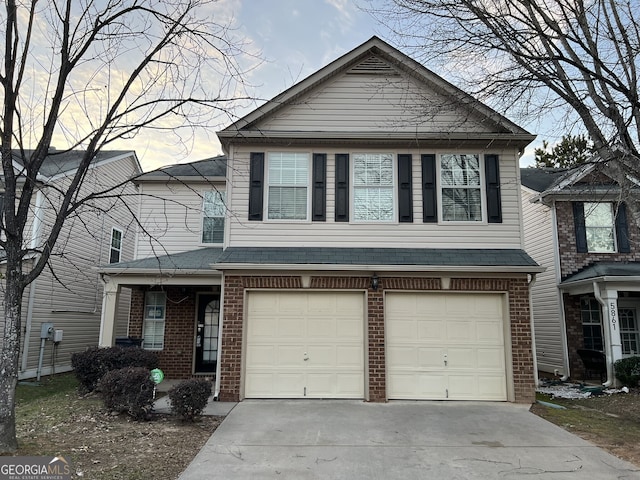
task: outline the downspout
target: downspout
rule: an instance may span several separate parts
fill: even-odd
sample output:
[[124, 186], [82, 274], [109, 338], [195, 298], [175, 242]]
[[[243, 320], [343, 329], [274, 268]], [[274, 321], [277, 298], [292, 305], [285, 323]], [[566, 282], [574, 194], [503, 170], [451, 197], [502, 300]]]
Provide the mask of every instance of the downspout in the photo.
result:
[[[37, 278], [29, 285], [29, 292], [25, 322], [25, 327], [23, 347], [21, 363], [21, 370], [24, 371], [28, 368], [28, 358], [30, 338], [32, 328], [33, 314], [35, 299]], [[40, 240], [43, 222], [43, 210], [44, 196], [41, 190], [37, 190], [34, 209], [34, 215], [31, 234], [30, 247], [33, 251], [37, 248]], [[38, 256], [33, 259], [33, 263], [37, 262]]]
[[[570, 376], [570, 365], [568, 349], [568, 343], [566, 321], [563, 295], [559, 288], [556, 288], [556, 293], [557, 297], [561, 332], [562, 349], [563, 357], [564, 375], [560, 377], [560, 381], [564, 382], [568, 380]], [[553, 240], [553, 245], [556, 281], [557, 287], [561, 281], [560, 264], [561, 266], [559, 248], [557, 222], [556, 203], [554, 199], [553, 201], [551, 210], [552, 216]]]
[[[602, 319], [602, 326], [604, 331], [605, 343], [605, 352], [607, 372], [607, 380], [603, 384], [604, 387], [609, 387], [613, 385], [614, 374], [613, 369], [613, 354], [611, 348], [612, 342], [611, 333], [608, 327], [608, 314], [607, 317], [607, 325], [605, 325], [605, 318]], [[597, 282], [593, 280], [593, 289], [595, 298], [601, 306], [602, 313], [603, 313], [602, 317], [608, 310], [603, 298], [601, 296], [600, 288]]]
[[535, 273], [530, 275], [531, 278], [529, 282], [529, 305], [530, 317], [531, 339], [531, 348], [533, 361], [534, 383], [537, 387], [539, 384], [539, 379], [537, 363], [537, 352], [535, 340], [535, 326], [533, 310], [531, 307], [532, 303], [532, 290], [536, 282], [536, 277]]

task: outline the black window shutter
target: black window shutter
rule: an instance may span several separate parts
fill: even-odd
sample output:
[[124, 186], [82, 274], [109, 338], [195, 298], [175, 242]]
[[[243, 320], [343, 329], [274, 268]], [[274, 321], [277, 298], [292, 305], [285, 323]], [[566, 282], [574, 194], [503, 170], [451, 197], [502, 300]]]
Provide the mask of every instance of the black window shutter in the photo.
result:
[[627, 216], [626, 211], [626, 206], [623, 202], [617, 205], [617, 212], [615, 220], [615, 224], [617, 241], [618, 253], [630, 253], [630, 244], [629, 240]]
[[501, 200], [499, 169], [499, 155], [485, 155], [485, 169], [486, 185], [487, 207], [487, 217], [488, 223], [502, 223]]
[[422, 185], [423, 207], [423, 222], [428, 223], [437, 222], [437, 192], [436, 169], [436, 158], [435, 154], [421, 154], [422, 172]]
[[313, 153], [312, 190], [312, 221], [326, 221], [326, 154]]
[[399, 220], [401, 222], [413, 222], [413, 214], [412, 183], [412, 154], [398, 154], [398, 198]]
[[581, 253], [585, 253], [588, 251], [586, 233], [584, 213], [584, 202], [572, 202], [574, 219], [575, 228], [576, 242], [576, 246], [577, 252]]
[[349, 222], [349, 154], [335, 154], [335, 171], [335, 222]]
[[263, 205], [264, 171], [264, 152], [252, 152], [250, 155], [250, 171], [249, 202], [248, 220], [252, 221], [261, 221], [263, 218]]

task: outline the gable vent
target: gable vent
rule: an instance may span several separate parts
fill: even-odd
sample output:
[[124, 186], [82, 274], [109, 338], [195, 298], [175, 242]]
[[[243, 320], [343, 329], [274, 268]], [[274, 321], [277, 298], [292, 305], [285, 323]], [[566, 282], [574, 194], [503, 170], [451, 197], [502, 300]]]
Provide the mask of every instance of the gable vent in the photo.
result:
[[374, 56], [371, 56], [349, 70], [347, 74], [365, 74], [394, 75], [398, 75], [398, 72], [390, 65], [378, 57]]

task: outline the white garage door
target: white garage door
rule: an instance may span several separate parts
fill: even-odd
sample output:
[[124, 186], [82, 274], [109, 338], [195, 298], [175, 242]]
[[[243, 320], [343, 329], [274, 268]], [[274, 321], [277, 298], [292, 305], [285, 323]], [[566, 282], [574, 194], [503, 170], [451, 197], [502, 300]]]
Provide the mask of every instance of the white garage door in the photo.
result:
[[387, 353], [387, 390], [389, 399], [507, 400], [506, 385], [503, 310], [503, 296], [499, 294], [413, 293], [388, 293], [385, 297]]
[[342, 292], [270, 292], [257, 291], [248, 293], [247, 343], [245, 370], [245, 398], [364, 398], [364, 295], [360, 293]]

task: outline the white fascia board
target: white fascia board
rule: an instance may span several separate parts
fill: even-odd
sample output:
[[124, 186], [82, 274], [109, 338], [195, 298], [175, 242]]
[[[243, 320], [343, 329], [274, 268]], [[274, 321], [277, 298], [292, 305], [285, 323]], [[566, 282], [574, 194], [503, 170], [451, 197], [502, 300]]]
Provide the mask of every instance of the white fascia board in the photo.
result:
[[221, 272], [215, 271], [207, 272], [204, 275], [201, 270], [196, 276], [192, 271], [182, 271], [178, 274], [159, 273], [158, 271], [148, 271], [135, 273], [129, 272], [126, 274], [105, 274], [113, 284], [121, 286], [152, 285], [222, 285], [222, 276]]
[[640, 276], [600, 276], [602, 277], [597, 277], [560, 284], [559, 289], [567, 293], [572, 294], [588, 293], [593, 291], [593, 282], [607, 284], [606, 288], [614, 288], [618, 290], [640, 291]]
[[442, 272], [464, 274], [471, 273], [494, 274], [517, 274], [540, 273], [546, 270], [546, 267], [536, 266], [507, 266], [503, 267], [489, 266], [457, 266], [411, 265], [354, 265], [348, 264], [344, 265], [336, 264], [260, 264], [231, 263], [227, 264], [212, 264], [212, 268], [215, 267], [222, 271], [231, 270], [245, 270], [262, 271], [266, 270], [275, 271], [308, 271], [312, 272], [321, 271], [341, 271], [382, 272]]

